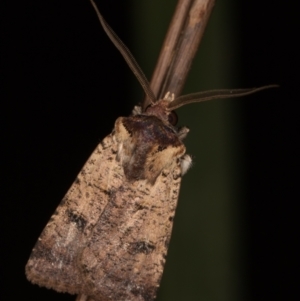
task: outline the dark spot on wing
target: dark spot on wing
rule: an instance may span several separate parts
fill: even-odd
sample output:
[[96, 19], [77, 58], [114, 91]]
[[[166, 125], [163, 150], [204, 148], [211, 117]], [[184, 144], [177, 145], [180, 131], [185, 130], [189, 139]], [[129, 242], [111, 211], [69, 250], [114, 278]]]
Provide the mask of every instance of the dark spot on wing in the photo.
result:
[[149, 207], [141, 205], [142, 204], [136, 203], [135, 206], [134, 210], [135, 212], [140, 210], [149, 209]]
[[80, 215], [76, 213], [71, 210], [67, 210], [66, 212], [69, 219], [69, 222], [71, 222], [75, 223], [78, 229], [78, 230], [83, 231], [87, 223], [86, 219]]
[[167, 146], [165, 146], [159, 145], [157, 151], [160, 152], [167, 148]]
[[138, 241], [136, 242], [130, 243], [128, 250], [129, 253], [134, 255], [135, 254], [139, 253], [150, 254], [155, 249], [155, 245], [151, 242], [142, 241]]

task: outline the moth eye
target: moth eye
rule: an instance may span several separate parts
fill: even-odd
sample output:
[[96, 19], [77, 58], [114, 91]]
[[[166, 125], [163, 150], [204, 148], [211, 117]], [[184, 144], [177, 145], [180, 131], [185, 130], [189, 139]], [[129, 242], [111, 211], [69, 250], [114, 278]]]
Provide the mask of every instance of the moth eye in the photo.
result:
[[168, 116], [168, 120], [170, 124], [174, 126], [176, 125], [178, 121], [178, 117], [175, 111], [171, 111], [169, 115]]

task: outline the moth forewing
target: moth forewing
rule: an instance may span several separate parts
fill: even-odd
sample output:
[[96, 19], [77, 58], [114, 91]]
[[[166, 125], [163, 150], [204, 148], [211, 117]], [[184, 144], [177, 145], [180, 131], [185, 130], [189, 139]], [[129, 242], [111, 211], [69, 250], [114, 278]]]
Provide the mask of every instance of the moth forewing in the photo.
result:
[[146, 180], [120, 182], [120, 187], [111, 195], [107, 208], [95, 228], [91, 240], [83, 251], [81, 264], [86, 271], [85, 288], [82, 292], [98, 300], [106, 299], [109, 295], [112, 300], [151, 300], [155, 298], [162, 274], [173, 222], [178, 197], [180, 181], [180, 166], [176, 163], [159, 175], [154, 185]]
[[179, 191], [182, 171], [181, 162], [185, 152], [185, 148], [175, 128], [157, 117], [151, 113], [118, 118], [113, 133], [105, 138], [98, 146], [89, 159], [45, 228], [32, 252], [26, 268], [26, 273], [29, 280], [42, 286], [73, 294], [85, 294], [96, 300], [154, 300], [160, 282], [167, 252]]
[[72, 294], [79, 293], [82, 285], [82, 275], [77, 265], [78, 258], [80, 257], [81, 249], [85, 245], [108, 202], [107, 192], [112, 184], [109, 180], [109, 174], [118, 167], [118, 163], [113, 159], [117, 149], [117, 145], [110, 134], [99, 144], [86, 163], [53, 215], [40, 236], [33, 250], [29, 260], [26, 266], [26, 274], [29, 280], [35, 283], [48, 288], [52, 288], [60, 292], [68, 292]]

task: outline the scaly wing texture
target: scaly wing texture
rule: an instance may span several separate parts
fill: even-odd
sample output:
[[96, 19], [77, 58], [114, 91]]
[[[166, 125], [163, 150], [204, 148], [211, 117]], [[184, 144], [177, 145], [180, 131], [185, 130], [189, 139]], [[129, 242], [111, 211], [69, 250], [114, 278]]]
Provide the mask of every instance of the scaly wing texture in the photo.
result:
[[80, 260], [80, 266], [84, 279], [83, 292], [96, 300], [114, 300], [147, 301], [154, 300], [161, 279], [171, 233], [178, 196], [181, 178], [181, 173], [179, 162], [175, 162], [160, 174], [154, 186], [145, 180], [136, 181], [131, 183], [120, 178], [120, 182], [108, 193], [109, 201], [86, 246], [83, 250]]
[[113, 184], [109, 182], [118, 163], [115, 159], [117, 148], [112, 135], [109, 135], [99, 144], [86, 163], [53, 215], [40, 236], [32, 252], [29, 260], [26, 266], [26, 274], [29, 280], [41, 286], [54, 289], [61, 292], [68, 292], [72, 294], [80, 292], [82, 283], [82, 276], [77, 268], [80, 255], [101, 215], [108, 202], [107, 192]]
[[[163, 271], [177, 203], [181, 178], [181, 158], [185, 152], [185, 148], [174, 131], [156, 117], [142, 116], [135, 116], [127, 118], [119, 118], [116, 122], [115, 131], [100, 143], [87, 162], [47, 225], [36, 244], [26, 267], [27, 278], [37, 284], [63, 292], [87, 295], [97, 301], [150, 301], [155, 299]], [[128, 161], [136, 168], [129, 168]]]

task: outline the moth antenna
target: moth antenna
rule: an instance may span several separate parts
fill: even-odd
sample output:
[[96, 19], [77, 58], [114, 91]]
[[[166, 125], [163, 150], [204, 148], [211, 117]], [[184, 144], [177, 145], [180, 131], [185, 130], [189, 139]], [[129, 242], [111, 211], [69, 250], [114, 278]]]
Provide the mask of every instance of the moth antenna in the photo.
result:
[[99, 20], [103, 28], [107, 35], [115, 46], [120, 52], [130, 68], [141, 85], [145, 93], [150, 99], [152, 103], [156, 102], [156, 98], [145, 75], [133, 56], [129, 50], [126, 46], [120, 39], [117, 35], [107, 23], [103, 17], [100, 13], [94, 1], [90, 0], [90, 1], [92, 5], [95, 10]]
[[277, 85], [266, 85], [268, 86], [263, 86], [258, 88], [240, 89], [234, 89], [212, 90], [195, 93], [184, 95], [174, 99], [174, 101], [170, 102], [168, 106], [168, 109], [173, 110], [178, 108], [187, 104], [206, 101], [217, 99], [231, 98], [243, 96], [255, 93], [266, 89], [280, 87]]

